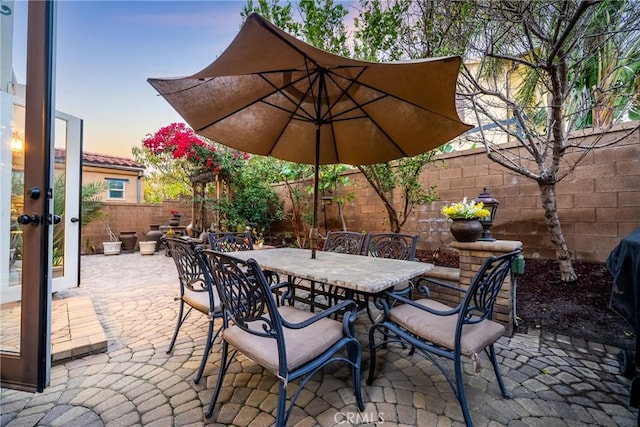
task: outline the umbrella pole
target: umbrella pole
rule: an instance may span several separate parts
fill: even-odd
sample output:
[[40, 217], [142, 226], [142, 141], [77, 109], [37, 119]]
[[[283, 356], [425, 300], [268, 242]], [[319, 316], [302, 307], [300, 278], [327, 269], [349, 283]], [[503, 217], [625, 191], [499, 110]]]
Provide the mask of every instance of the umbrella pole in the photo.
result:
[[316, 143], [314, 171], [313, 205], [313, 221], [312, 228], [310, 231], [311, 257], [312, 259], [316, 259], [316, 250], [318, 242], [318, 208], [319, 178], [319, 167], [320, 145], [320, 125], [316, 124]]

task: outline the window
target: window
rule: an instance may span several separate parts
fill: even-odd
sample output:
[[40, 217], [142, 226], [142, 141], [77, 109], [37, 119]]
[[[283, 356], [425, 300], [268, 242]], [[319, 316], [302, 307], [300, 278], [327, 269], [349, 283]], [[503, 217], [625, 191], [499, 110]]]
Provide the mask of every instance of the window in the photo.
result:
[[108, 199], [113, 200], [125, 200], [125, 184], [130, 181], [127, 179], [122, 179], [106, 178], [108, 186]]

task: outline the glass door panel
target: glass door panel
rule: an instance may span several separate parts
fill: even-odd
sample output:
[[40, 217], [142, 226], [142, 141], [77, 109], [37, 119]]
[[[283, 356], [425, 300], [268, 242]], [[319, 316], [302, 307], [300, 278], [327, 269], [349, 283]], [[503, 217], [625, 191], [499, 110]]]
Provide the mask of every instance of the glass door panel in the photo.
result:
[[50, 194], [52, 170], [51, 156], [53, 119], [53, 44], [54, 2], [26, 2], [1, 1], [0, 6], [0, 324], [0, 386], [30, 391], [42, 391], [47, 382], [50, 365], [51, 250], [52, 234], [48, 219], [52, 211]]
[[25, 111], [23, 86], [17, 84], [16, 73], [24, 73], [26, 69], [26, 4], [3, 3], [0, 18], [0, 82], [1, 86], [0, 99], [0, 233], [0, 291], [0, 351], [16, 354], [20, 354], [21, 318], [21, 295], [23, 252], [23, 234], [22, 227], [17, 220], [19, 215], [24, 212]]

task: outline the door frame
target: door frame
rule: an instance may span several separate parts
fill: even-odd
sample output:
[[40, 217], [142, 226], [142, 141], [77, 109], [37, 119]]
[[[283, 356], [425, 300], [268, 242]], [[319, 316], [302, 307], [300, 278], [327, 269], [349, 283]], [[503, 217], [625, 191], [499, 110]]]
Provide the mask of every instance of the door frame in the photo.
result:
[[64, 122], [65, 134], [64, 148], [65, 152], [64, 165], [65, 186], [64, 211], [61, 220], [64, 225], [64, 258], [62, 275], [58, 277], [52, 276], [52, 292], [80, 286], [80, 255], [81, 233], [81, 202], [82, 172], [82, 147], [83, 123], [82, 119], [56, 110], [55, 115], [56, 123]]
[[[50, 327], [51, 305], [51, 263], [52, 227], [49, 221], [52, 215], [53, 138], [54, 116], [54, 57], [55, 35], [55, 4], [51, 1], [29, 1], [28, 6], [25, 129], [25, 189], [24, 210], [30, 215], [36, 213], [42, 218], [38, 226], [23, 226], [23, 263], [29, 267], [23, 269], [20, 329], [20, 350], [19, 354], [0, 352], [0, 386], [27, 391], [42, 391], [49, 381], [51, 341]], [[40, 198], [30, 197], [30, 188], [40, 188]]]

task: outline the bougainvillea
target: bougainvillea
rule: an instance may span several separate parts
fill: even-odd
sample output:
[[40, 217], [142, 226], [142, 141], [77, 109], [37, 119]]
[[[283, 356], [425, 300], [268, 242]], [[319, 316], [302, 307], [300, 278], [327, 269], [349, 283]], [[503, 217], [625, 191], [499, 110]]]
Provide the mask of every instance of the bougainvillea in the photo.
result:
[[143, 146], [150, 150], [153, 155], [160, 156], [165, 156], [169, 159], [183, 160], [192, 173], [212, 172], [231, 173], [245, 161], [249, 158], [249, 154], [230, 149], [202, 139], [190, 128], [183, 123], [173, 123], [160, 129], [152, 135], [148, 135], [143, 141]]

